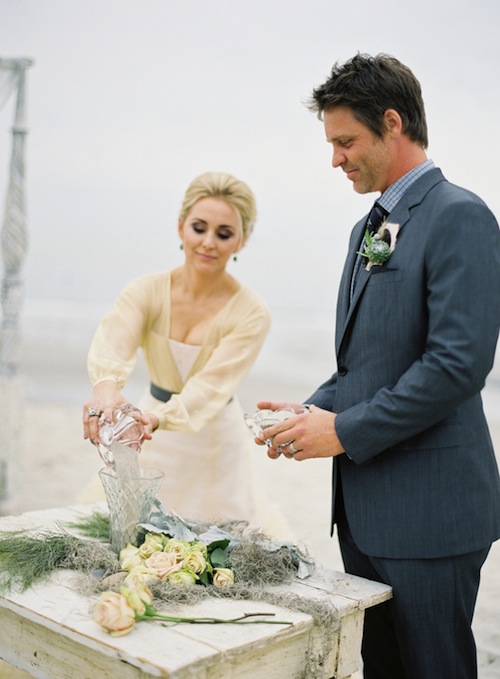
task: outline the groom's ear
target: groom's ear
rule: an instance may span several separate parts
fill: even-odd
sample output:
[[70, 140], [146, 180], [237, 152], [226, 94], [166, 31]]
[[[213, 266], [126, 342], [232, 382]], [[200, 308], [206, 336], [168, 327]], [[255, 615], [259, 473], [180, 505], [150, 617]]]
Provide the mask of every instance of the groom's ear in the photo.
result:
[[403, 133], [403, 122], [401, 117], [399, 113], [394, 109], [388, 109], [384, 112], [384, 116], [383, 116], [386, 133], [395, 138], [399, 136]]

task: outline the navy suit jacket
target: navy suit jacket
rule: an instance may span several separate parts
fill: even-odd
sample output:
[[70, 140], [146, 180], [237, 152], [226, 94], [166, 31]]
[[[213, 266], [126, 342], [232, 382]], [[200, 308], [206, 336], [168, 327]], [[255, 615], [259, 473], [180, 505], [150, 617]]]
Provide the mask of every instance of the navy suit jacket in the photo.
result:
[[333, 509], [340, 476], [346, 516], [357, 546], [369, 555], [393, 558], [430, 558], [466, 553], [483, 548], [500, 536], [500, 479], [480, 394], [493, 364], [500, 323], [500, 232], [493, 214], [479, 197], [446, 181], [439, 169], [430, 170], [411, 186], [386, 220], [401, 225], [394, 251], [385, 265], [361, 270], [351, 305], [348, 300], [351, 274], [364, 229], [365, 218], [354, 227], [339, 291], [336, 326], [337, 372], [310, 397], [309, 402], [337, 413], [336, 431], [347, 454], [334, 458]]

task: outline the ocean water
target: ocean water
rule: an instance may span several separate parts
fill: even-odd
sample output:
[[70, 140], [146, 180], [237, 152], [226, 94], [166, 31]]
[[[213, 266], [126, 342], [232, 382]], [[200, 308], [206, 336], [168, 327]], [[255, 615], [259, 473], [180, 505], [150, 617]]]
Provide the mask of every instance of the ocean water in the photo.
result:
[[[26, 398], [31, 401], [81, 405], [89, 398], [90, 390], [86, 369], [86, 355], [97, 324], [108, 308], [101, 304], [52, 300], [26, 300], [20, 320], [22, 347], [22, 363], [20, 369], [23, 379]], [[240, 389], [240, 397], [246, 408], [251, 409], [259, 399], [304, 401], [317, 386], [330, 376], [336, 367], [333, 349], [334, 311], [332, 306], [331, 313], [310, 308], [294, 309], [273, 309], [273, 322], [270, 334], [253, 368]], [[498, 357], [483, 394], [487, 416], [491, 421], [500, 422], [500, 361]], [[124, 392], [131, 401], [139, 397], [147, 382], [147, 375], [140, 355], [137, 367]]]
[[[108, 308], [100, 304], [72, 303], [60, 300], [40, 301], [29, 300], [25, 305], [21, 320], [22, 356], [21, 371], [25, 378], [27, 398], [35, 401], [43, 399], [52, 401], [81, 402], [89, 396], [89, 385], [86, 372], [86, 355], [97, 324]], [[312, 389], [334, 369], [332, 315], [312, 311], [275, 311], [271, 331], [261, 352], [251, 372], [253, 382], [261, 381], [275, 384], [277, 392], [280, 384], [298, 386], [297, 398], [302, 399], [305, 395], [303, 390]], [[142, 388], [147, 377], [142, 359], [139, 353], [137, 368], [128, 385], [132, 393]]]

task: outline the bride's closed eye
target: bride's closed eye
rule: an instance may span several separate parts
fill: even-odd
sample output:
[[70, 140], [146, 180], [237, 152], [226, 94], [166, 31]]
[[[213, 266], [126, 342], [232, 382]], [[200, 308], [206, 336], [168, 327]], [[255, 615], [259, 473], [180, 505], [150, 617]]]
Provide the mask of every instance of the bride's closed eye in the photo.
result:
[[234, 233], [230, 231], [221, 231], [217, 233], [217, 237], [222, 240], [226, 240], [232, 237], [233, 237]]
[[200, 234], [204, 233], [206, 231], [206, 227], [205, 226], [198, 223], [195, 223], [191, 224], [192, 229], [197, 233]]
[[[234, 232], [224, 227], [221, 227], [221, 230], [217, 231], [216, 237], [222, 240], [227, 240], [234, 236]], [[206, 226], [199, 223], [193, 223], [191, 226], [195, 233], [199, 234], [203, 234], [207, 230]]]

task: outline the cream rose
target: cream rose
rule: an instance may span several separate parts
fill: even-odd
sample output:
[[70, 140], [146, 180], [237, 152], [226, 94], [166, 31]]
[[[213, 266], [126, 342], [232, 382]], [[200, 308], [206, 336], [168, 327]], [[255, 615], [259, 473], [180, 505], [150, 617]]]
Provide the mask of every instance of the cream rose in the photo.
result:
[[163, 535], [154, 533], [147, 533], [143, 544], [139, 548], [139, 554], [143, 559], [147, 559], [153, 552], [158, 551], [163, 551], [164, 546], [165, 542]]
[[146, 607], [150, 605], [152, 600], [152, 594], [144, 583], [137, 584], [133, 587], [122, 586], [119, 591], [126, 599], [131, 608], [133, 609], [136, 616], [143, 616], [146, 611]]
[[136, 567], [143, 565], [144, 562], [139, 553], [139, 549], [131, 544], [129, 543], [126, 548], [122, 549], [119, 556], [120, 562], [123, 569], [129, 571]]
[[[125, 578], [124, 585], [120, 588], [120, 592], [128, 599], [130, 604], [137, 613], [138, 611], [137, 607], [132, 603], [132, 599], [129, 599], [128, 594], [129, 592], [137, 595], [144, 604], [150, 606], [152, 602], [153, 596], [145, 580], [145, 575], [134, 574], [130, 574]], [[126, 592], [122, 591], [123, 588]], [[143, 616], [143, 613], [139, 614]]]
[[204, 542], [200, 541], [197, 541], [192, 543], [192, 550], [200, 551], [206, 558], [207, 555], [207, 546]]
[[206, 560], [204, 556], [199, 550], [194, 550], [187, 554], [182, 563], [184, 568], [197, 574], [201, 574], [206, 570], [207, 564]]
[[234, 583], [234, 574], [232, 570], [227, 568], [216, 568], [214, 571], [213, 580], [213, 584], [219, 588], [223, 587], [228, 586]]
[[168, 581], [173, 584], [179, 584], [192, 585], [196, 583], [196, 576], [194, 573], [183, 570], [179, 570], [176, 572], [174, 572], [168, 576]]
[[176, 553], [157, 552], [153, 552], [153, 554], [144, 562], [147, 568], [155, 572], [156, 576], [162, 580], [166, 579], [170, 574], [179, 570], [182, 568], [182, 562], [178, 562]]
[[115, 592], [108, 591], [101, 594], [93, 610], [93, 620], [98, 624], [112, 636], [121, 636], [127, 634], [133, 627], [135, 623], [135, 614], [133, 609], [123, 595]]
[[129, 577], [133, 580], [136, 578], [141, 579], [144, 583], [152, 582], [158, 578], [156, 571], [152, 569], [147, 567], [144, 562], [139, 566], [135, 567], [130, 570], [128, 575], [125, 578], [124, 582], [127, 586], [127, 584]]
[[173, 538], [167, 541], [164, 548], [164, 552], [175, 554], [178, 561], [182, 561], [190, 550], [191, 548], [189, 542], [185, 541], [181, 541], [177, 539]]

